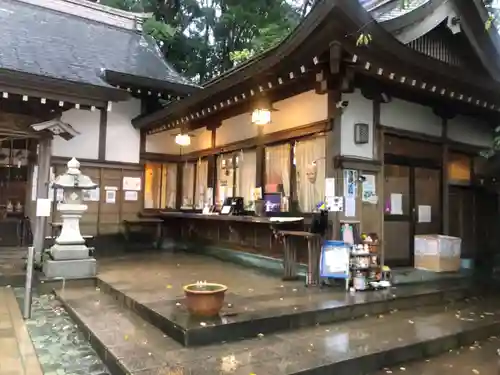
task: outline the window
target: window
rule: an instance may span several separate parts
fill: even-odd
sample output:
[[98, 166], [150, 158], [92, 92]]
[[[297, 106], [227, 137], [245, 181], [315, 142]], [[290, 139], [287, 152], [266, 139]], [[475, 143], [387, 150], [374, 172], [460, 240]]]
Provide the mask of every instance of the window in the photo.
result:
[[207, 183], [208, 181], [208, 161], [200, 159], [197, 164], [196, 182], [195, 191], [195, 207], [199, 209], [203, 208], [205, 203], [207, 200], [206, 192], [208, 187]]
[[233, 196], [234, 174], [234, 169], [235, 155], [231, 154], [222, 154], [217, 157], [217, 177], [216, 196], [216, 200], [215, 204], [222, 205], [225, 199]]
[[182, 186], [182, 208], [192, 208], [194, 205], [194, 199], [195, 177], [195, 163], [183, 163]]
[[448, 179], [450, 184], [470, 184], [471, 180], [471, 158], [467, 155], [456, 153], [451, 152], [449, 155], [448, 164]]
[[176, 187], [177, 165], [173, 164], [147, 163], [145, 167], [144, 202], [144, 208], [149, 209], [175, 208], [176, 200]]
[[296, 167], [297, 194], [299, 209], [303, 212], [313, 212], [317, 204], [324, 200], [324, 191], [326, 167], [325, 163], [326, 149], [326, 138], [324, 136], [302, 141], [298, 141], [294, 148], [294, 163]]
[[287, 144], [266, 147], [265, 152], [265, 187], [264, 191], [268, 193], [280, 192], [286, 197], [290, 197], [290, 171], [291, 167], [290, 152], [291, 145], [287, 143]]
[[253, 191], [255, 187], [256, 177], [256, 166], [257, 162], [255, 150], [250, 150], [239, 153], [236, 158], [236, 184], [235, 195], [243, 197], [246, 210], [253, 210]]

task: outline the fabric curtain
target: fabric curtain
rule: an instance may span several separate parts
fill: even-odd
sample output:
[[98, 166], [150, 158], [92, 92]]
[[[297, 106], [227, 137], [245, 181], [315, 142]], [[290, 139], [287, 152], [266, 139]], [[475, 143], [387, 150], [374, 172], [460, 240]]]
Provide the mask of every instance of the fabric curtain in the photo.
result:
[[196, 180], [197, 178], [195, 193], [195, 202], [196, 208], [201, 209], [203, 208], [207, 197], [205, 196], [208, 185], [207, 186], [208, 178], [208, 160], [199, 160], [197, 164], [197, 169]]
[[233, 196], [233, 175], [234, 171], [232, 165], [232, 154], [225, 154], [217, 156], [217, 181], [216, 204], [222, 205], [225, 199]]
[[284, 196], [290, 198], [290, 144], [283, 144], [281, 145], [266, 147], [265, 154], [266, 155], [265, 162], [265, 181], [266, 187], [265, 191], [268, 191], [268, 186], [274, 186], [279, 185], [283, 190]]
[[145, 167], [145, 171], [144, 198], [144, 208], [149, 209], [155, 209], [160, 208], [161, 190], [162, 164], [147, 163]]
[[249, 151], [241, 152], [238, 156], [238, 163], [236, 181], [236, 196], [240, 196], [244, 198], [245, 208], [249, 210], [253, 209], [253, 189], [255, 188], [256, 176], [256, 150], [247, 150]]
[[166, 208], [176, 208], [176, 199], [177, 177], [177, 164], [173, 163], [169, 163], [164, 165], [164, 182], [163, 186], [165, 186], [165, 196], [164, 200]]
[[325, 161], [326, 149], [326, 137], [317, 137], [312, 139], [297, 142], [294, 151], [294, 159], [296, 167], [297, 193], [299, 207], [302, 212], [313, 212], [317, 204], [324, 200], [324, 191], [326, 167]]
[[183, 173], [182, 178], [183, 182], [182, 189], [182, 207], [193, 207], [194, 203], [194, 193], [195, 163], [183, 163]]

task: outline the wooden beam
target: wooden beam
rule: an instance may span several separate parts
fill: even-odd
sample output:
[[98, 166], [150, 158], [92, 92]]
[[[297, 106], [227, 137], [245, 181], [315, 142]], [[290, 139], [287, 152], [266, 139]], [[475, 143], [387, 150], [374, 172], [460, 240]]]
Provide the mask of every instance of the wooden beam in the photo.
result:
[[341, 72], [342, 60], [342, 53], [343, 55], [342, 47], [341, 43], [337, 41], [334, 41], [330, 43], [329, 50], [330, 60], [329, 58], [330, 66], [330, 72], [332, 75], [336, 75], [340, 73]]
[[442, 150], [442, 171], [441, 186], [442, 200], [441, 204], [442, 208], [442, 234], [448, 235], [450, 230], [449, 205], [449, 175], [448, 171], [449, 157], [449, 145], [447, 141], [448, 137], [448, 119], [443, 117], [442, 120], [442, 137], [443, 141]]
[[107, 133], [107, 129], [108, 113], [106, 109], [100, 109], [99, 135], [98, 146], [98, 160], [101, 161], [105, 161], [106, 159], [106, 153]]

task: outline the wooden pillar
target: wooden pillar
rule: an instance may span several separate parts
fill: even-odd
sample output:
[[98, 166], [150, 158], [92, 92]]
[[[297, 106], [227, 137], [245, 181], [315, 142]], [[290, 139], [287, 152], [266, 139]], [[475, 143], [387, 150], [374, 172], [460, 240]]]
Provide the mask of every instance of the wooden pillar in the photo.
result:
[[256, 177], [255, 186], [256, 188], [261, 187], [262, 193], [264, 193], [265, 187], [265, 147], [263, 141], [263, 126], [257, 125], [258, 134], [257, 136], [258, 138], [256, 152]]
[[182, 207], [183, 201], [182, 203], [183, 197], [183, 172], [184, 162], [181, 161], [177, 163], [176, 185], [176, 209], [180, 209]]
[[[217, 167], [216, 164], [216, 155], [213, 154], [209, 155], [207, 160], [208, 164], [207, 169], [207, 188], [212, 188], [212, 201], [215, 205], [216, 193]], [[207, 127], [207, 129], [211, 131], [211, 149], [214, 150], [216, 146], [216, 127]]]
[[[39, 140], [38, 155], [37, 180], [36, 184], [37, 188], [36, 195], [37, 199], [48, 199], [50, 177], [51, 151], [51, 145], [52, 137], [44, 137]], [[41, 257], [44, 245], [46, 222], [46, 217], [35, 217], [35, 227], [33, 245], [35, 249], [36, 261], [41, 261]]]
[[[338, 196], [343, 195], [342, 188], [343, 188], [341, 179], [342, 175], [342, 170], [337, 167], [336, 162], [341, 150], [341, 111], [338, 111], [336, 105], [341, 99], [341, 94], [340, 90], [328, 90], [328, 119], [332, 124], [332, 128], [326, 135], [325, 167], [326, 165], [325, 178], [335, 178], [335, 194]], [[338, 239], [339, 227], [339, 221], [340, 217], [338, 212], [328, 212], [328, 220], [332, 225], [332, 232], [330, 235], [330, 239]]]
[[442, 234], [448, 235], [450, 230], [449, 209], [449, 177], [448, 173], [449, 155], [448, 128], [448, 122], [447, 118], [443, 117], [442, 120], [442, 142], [443, 140], [442, 149], [442, 177], [441, 186], [442, 200], [441, 204], [442, 210]]

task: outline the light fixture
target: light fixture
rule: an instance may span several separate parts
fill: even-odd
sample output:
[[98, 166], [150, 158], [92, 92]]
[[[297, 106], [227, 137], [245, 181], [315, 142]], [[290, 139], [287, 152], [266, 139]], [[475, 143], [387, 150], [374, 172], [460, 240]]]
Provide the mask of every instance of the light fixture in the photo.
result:
[[253, 110], [251, 120], [253, 124], [260, 125], [265, 125], [270, 123], [271, 121], [271, 111], [268, 109], [260, 108]]
[[191, 142], [191, 138], [188, 134], [184, 134], [180, 133], [181, 134], [177, 134], [175, 138], [175, 143], [179, 145], [180, 146], [189, 146]]
[[251, 116], [251, 120], [253, 124], [260, 125], [266, 125], [271, 123], [271, 112], [276, 111], [273, 107], [271, 102], [265, 98], [260, 98], [256, 104]]

